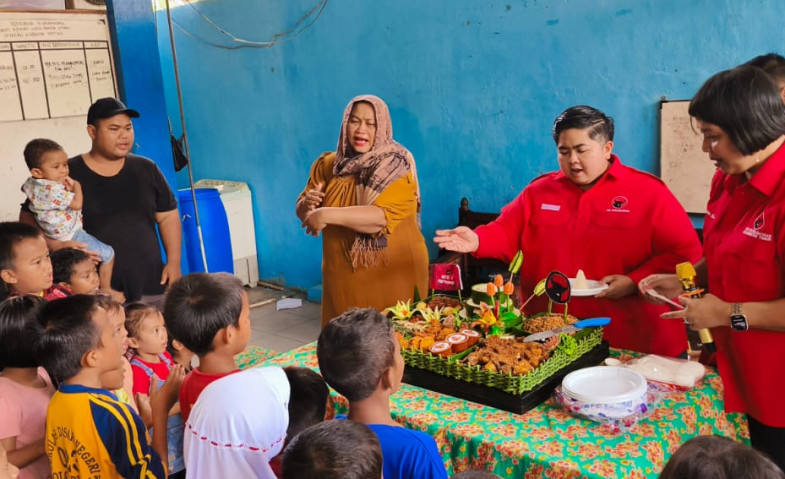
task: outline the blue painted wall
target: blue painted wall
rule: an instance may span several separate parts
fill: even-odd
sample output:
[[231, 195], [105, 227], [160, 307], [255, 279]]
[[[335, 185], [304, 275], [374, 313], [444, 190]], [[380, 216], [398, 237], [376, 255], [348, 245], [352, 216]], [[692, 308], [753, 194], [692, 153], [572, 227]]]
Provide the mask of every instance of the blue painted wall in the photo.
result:
[[134, 120], [135, 140], [134, 153], [154, 159], [170, 183], [174, 185], [176, 181], [167, 124], [167, 109], [165, 101], [163, 79], [161, 71], [161, 61], [158, 54], [158, 37], [156, 29], [154, 11], [149, 0], [108, 0], [107, 5], [121, 97], [128, 107], [140, 111], [140, 118]]
[[[423, 200], [423, 233], [429, 239], [436, 228], [454, 225], [461, 196], [468, 196], [474, 210], [498, 210], [536, 176], [557, 167], [550, 127], [555, 116], [573, 104], [591, 104], [616, 118], [616, 151], [627, 164], [657, 173], [659, 100], [690, 98], [708, 76], [762, 53], [783, 50], [782, 0], [594, 0], [420, 1], [371, 2], [360, 0], [329, 1], [320, 18], [294, 38], [269, 48], [225, 50], [208, 44], [238, 45], [208, 25], [196, 9], [239, 38], [264, 41], [292, 26], [317, 0], [262, 2], [255, 0], [209, 0], [173, 9], [187, 121], [196, 177], [248, 181], [253, 192], [261, 276], [305, 288], [320, 283], [321, 241], [304, 235], [293, 212], [295, 199], [305, 183], [311, 163], [322, 151], [335, 149], [342, 111], [348, 99], [359, 93], [375, 93], [390, 105], [396, 139], [412, 151], [418, 163]], [[158, 12], [159, 41], [169, 115], [177, 118], [165, 12]]]
[[[133, 121], [135, 134], [134, 153], [151, 159], [156, 162], [170, 185], [174, 188], [177, 182], [175, 174], [167, 120], [167, 107], [164, 92], [164, 78], [162, 72], [162, 63], [158, 53], [158, 35], [155, 22], [155, 11], [149, 0], [107, 0], [107, 15], [109, 20], [121, 99], [127, 106], [140, 112], [140, 117]], [[188, 272], [184, 253], [181, 264], [183, 271]], [[165, 259], [165, 250], [161, 249]]]

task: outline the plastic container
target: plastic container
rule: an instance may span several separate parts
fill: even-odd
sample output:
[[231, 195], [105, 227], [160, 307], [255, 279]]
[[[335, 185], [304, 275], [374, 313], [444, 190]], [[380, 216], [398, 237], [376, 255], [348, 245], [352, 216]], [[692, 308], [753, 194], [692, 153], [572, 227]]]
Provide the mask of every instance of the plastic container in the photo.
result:
[[251, 191], [246, 183], [233, 181], [209, 179], [201, 179], [194, 184], [196, 188], [216, 188], [220, 193], [220, 197], [225, 209], [228, 220], [233, 257], [234, 274], [242, 280], [244, 284], [255, 285], [259, 279], [259, 267], [256, 247], [255, 228], [253, 215]]
[[562, 382], [563, 405], [571, 412], [598, 422], [604, 422], [609, 419], [631, 418], [647, 412], [648, 408], [648, 385], [646, 379], [641, 374], [626, 368], [607, 366], [598, 366], [579, 370], [566, 375]]
[[606, 366], [587, 368], [572, 372], [563, 379], [562, 385], [565, 394], [575, 399], [589, 403], [619, 403], [642, 398], [647, 390], [647, 383], [645, 378], [640, 374], [625, 368]]
[[[234, 273], [232, 254], [232, 248], [226, 212], [217, 189], [213, 188], [197, 188], [195, 192], [196, 196], [208, 269], [209, 273], [220, 272]], [[190, 272], [205, 272], [195, 218], [193, 200], [190, 188], [178, 190], [178, 195], [183, 231], [186, 247], [186, 256]]]

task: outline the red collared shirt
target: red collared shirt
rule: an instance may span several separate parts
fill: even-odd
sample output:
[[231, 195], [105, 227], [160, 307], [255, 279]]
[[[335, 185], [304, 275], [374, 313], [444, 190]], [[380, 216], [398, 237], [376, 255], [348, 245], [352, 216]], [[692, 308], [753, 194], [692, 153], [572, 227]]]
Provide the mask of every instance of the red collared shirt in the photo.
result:
[[[727, 175], [718, 170], [713, 179], [705, 224], [705, 255], [708, 271], [708, 283], [710, 292], [727, 302], [751, 302], [775, 300], [785, 296], [785, 233], [785, 146], [778, 149], [748, 182], [743, 175]], [[756, 330], [737, 332], [728, 327], [719, 327], [712, 330], [718, 349], [718, 363], [725, 390], [725, 407], [728, 412], [745, 412], [764, 424], [775, 427], [785, 427], [785, 409], [781, 400], [785, 395], [785, 382], [781, 371], [785, 371], [785, 333]]]
[[[674, 273], [676, 264], [685, 261], [696, 262], [701, 256], [701, 247], [694, 228], [682, 207], [659, 178], [623, 165], [614, 154], [612, 163], [605, 175], [589, 191], [583, 191], [560, 171], [546, 174], [535, 180], [511, 203], [504, 207], [499, 218], [491, 224], [477, 228], [481, 246], [475, 254], [479, 257], [491, 257], [509, 261], [520, 248], [524, 256], [521, 274], [522, 297], [528, 297], [537, 283], [554, 269], [574, 278], [578, 269], [583, 269], [587, 278], [598, 280], [609, 274], [625, 274], [636, 282], [653, 273]], [[685, 351], [687, 342], [683, 322], [658, 318], [668, 307], [651, 305], [634, 294], [618, 300], [573, 297], [569, 304], [569, 312], [579, 317], [610, 316], [613, 322], [605, 328], [605, 336], [612, 346], [673, 357]], [[530, 314], [546, 310], [547, 300], [544, 296], [530, 303], [526, 312]]]
[[202, 391], [211, 383], [221, 378], [241, 371], [239, 368], [225, 373], [209, 374], [201, 372], [197, 366], [186, 375], [181, 385], [179, 393], [179, 401], [183, 422], [187, 421], [193, 407]]

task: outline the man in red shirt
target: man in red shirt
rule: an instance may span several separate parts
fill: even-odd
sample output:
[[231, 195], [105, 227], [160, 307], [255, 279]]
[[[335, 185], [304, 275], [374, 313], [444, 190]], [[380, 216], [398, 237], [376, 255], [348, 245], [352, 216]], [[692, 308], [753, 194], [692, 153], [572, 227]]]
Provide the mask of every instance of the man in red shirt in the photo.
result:
[[[434, 241], [445, 249], [508, 261], [521, 249], [524, 259], [520, 274], [522, 294], [527, 296], [550, 271], [558, 270], [573, 278], [580, 268], [587, 277], [608, 285], [608, 289], [592, 297], [573, 297], [569, 304], [569, 312], [579, 317], [610, 316], [613, 322], [605, 328], [605, 336], [612, 346], [675, 357], [685, 351], [687, 342], [683, 324], [658, 318], [668, 308], [649, 304], [637, 295], [636, 284], [643, 278], [655, 272], [672, 272], [678, 262], [698, 260], [702, 252], [696, 232], [684, 210], [662, 181], [651, 175], [626, 166], [613, 153], [613, 123], [611, 118], [589, 106], [576, 106], [568, 109], [555, 120], [552, 134], [557, 145], [560, 170], [537, 177], [513, 202], [503, 208], [498, 219], [473, 231], [465, 227], [437, 231]], [[544, 311], [547, 298], [540, 297], [527, 307], [529, 312]]]

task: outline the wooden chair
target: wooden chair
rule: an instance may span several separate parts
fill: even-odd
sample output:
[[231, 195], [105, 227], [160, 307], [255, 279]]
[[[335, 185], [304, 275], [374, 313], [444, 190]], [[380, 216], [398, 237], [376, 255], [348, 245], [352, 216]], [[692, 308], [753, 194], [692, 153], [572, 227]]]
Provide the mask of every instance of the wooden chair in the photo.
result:
[[[469, 254], [458, 253], [440, 249], [439, 255], [434, 262], [456, 264], [460, 265], [463, 279], [464, 291], [469, 292], [472, 285], [489, 281], [493, 275], [507, 271], [507, 264], [501, 261], [493, 259], [478, 259]], [[473, 229], [481, 225], [489, 223], [498, 217], [500, 213], [478, 212], [470, 210], [468, 198], [463, 197], [458, 212], [458, 226], [466, 226]]]

